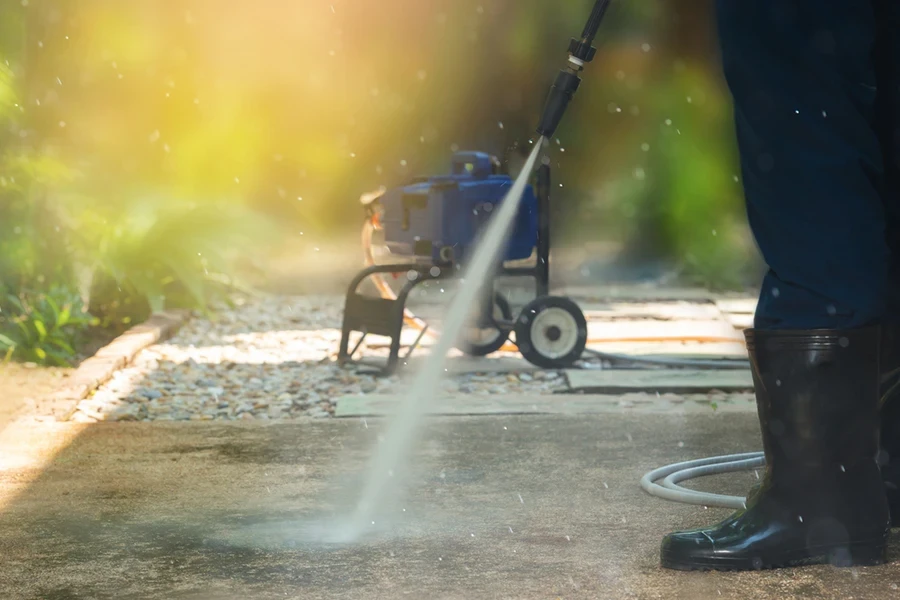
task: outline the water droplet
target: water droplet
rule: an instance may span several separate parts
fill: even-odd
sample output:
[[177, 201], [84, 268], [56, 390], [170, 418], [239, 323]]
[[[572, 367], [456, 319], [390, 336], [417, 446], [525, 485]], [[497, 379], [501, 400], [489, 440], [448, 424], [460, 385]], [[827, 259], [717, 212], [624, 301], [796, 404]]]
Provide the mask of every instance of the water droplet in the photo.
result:
[[645, 43], [642, 44], [641, 48], [643, 52], [648, 52], [651, 50], [651, 46], [650, 44], [645, 42]]
[[650, 149], [650, 144], [645, 142], [641, 144], [641, 150], [644, 152], [648, 152]]
[[504, 129], [504, 125], [502, 121], [500, 122], [498, 122], [499, 127], [502, 131]]
[[65, 128], [66, 126], [66, 122], [64, 121], [59, 121], [59, 127], [61, 128]]
[[667, 126], [671, 126], [672, 125], [672, 121], [671, 119], [667, 119], [666, 118], [665, 123]]
[[406, 163], [408, 162], [404, 159], [400, 161], [400, 165], [404, 167], [406, 167], [408, 163]]
[[780, 296], [780, 292], [779, 288], [776, 287], [771, 290], [771, 292], [772, 296], [776, 298]]

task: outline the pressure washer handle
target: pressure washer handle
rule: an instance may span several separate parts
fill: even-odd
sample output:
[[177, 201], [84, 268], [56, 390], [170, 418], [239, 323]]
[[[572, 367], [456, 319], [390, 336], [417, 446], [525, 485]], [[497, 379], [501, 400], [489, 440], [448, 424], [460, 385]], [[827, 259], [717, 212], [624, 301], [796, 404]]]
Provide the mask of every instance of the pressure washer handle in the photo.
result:
[[612, 0], [596, 0], [594, 6], [583, 31], [581, 39], [572, 39], [569, 46], [569, 59], [566, 68], [561, 71], [550, 91], [537, 131], [541, 135], [549, 138], [553, 136], [570, 102], [581, 82], [579, 75], [585, 64], [592, 61], [596, 52], [592, 44]]

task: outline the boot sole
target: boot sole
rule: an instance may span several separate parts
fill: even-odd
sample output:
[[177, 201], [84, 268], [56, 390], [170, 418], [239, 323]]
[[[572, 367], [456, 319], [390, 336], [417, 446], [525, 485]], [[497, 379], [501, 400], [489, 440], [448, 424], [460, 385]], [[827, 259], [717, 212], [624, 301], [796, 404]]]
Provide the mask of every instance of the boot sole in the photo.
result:
[[876, 566], [887, 562], [887, 544], [881, 541], [876, 543], [868, 542], [859, 542], [838, 546], [812, 548], [765, 557], [759, 556], [747, 557], [709, 558], [686, 559], [662, 554], [661, 559], [661, 567], [681, 571], [750, 571], [827, 564], [838, 567]]

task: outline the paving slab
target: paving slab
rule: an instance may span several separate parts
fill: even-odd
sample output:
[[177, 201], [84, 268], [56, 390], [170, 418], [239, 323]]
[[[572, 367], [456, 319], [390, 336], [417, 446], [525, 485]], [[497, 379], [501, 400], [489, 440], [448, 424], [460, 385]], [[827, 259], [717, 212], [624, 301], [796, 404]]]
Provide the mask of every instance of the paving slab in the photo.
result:
[[741, 330], [753, 327], [754, 319], [754, 315], [751, 313], [747, 314], [733, 313], [726, 316], [727, 320], [737, 329]]
[[[489, 357], [454, 356], [447, 358], [445, 365], [447, 372], [453, 374], [500, 373], [514, 373], [533, 372], [541, 369], [517, 355], [493, 355]], [[428, 359], [428, 353], [424, 348], [403, 362], [403, 366], [398, 373], [402, 374], [407, 371], [414, 372]], [[385, 363], [384, 359], [375, 358], [368, 360], [363, 360], [361, 364], [379, 367]]]
[[682, 302], [609, 302], [605, 303], [585, 302], [579, 304], [587, 319], [636, 319], [681, 320], [713, 320], [722, 318], [723, 314], [716, 304], [710, 301], [706, 302]]
[[[666, 531], [705, 525], [726, 515], [727, 511], [668, 503], [643, 494], [637, 482], [645, 472], [663, 464], [711, 455], [757, 450], [757, 422], [752, 414], [708, 413], [687, 415], [623, 414], [435, 418], [422, 424], [422, 443], [411, 455], [408, 493], [389, 502], [370, 532], [353, 544], [328, 543], [323, 536], [357, 498], [357, 477], [366, 473], [371, 450], [384, 430], [383, 420], [346, 419], [274, 425], [160, 424], [99, 424], [68, 430], [63, 423], [20, 427], [4, 441], [0, 456], [23, 456], [32, 462], [5, 465], [0, 474], [0, 598], [15, 600], [22, 598], [259, 599], [554, 599], [723, 599], [846, 598], [880, 600], [897, 597], [900, 565], [842, 570], [824, 566], [754, 573], [682, 573], [659, 569], [659, 540]], [[700, 488], [735, 494], [744, 493], [756, 479], [748, 472], [700, 481]], [[900, 559], [900, 545], [891, 543], [890, 559]]]
[[758, 298], [754, 297], [748, 297], [744, 298], [724, 298], [716, 299], [716, 304], [722, 312], [737, 314], [753, 314], [757, 308]]
[[593, 392], [598, 394], [634, 391], [682, 393], [694, 393], [714, 390], [729, 391], [752, 390], [753, 383], [750, 371], [746, 369], [710, 370], [676, 369], [644, 370], [583, 370], [565, 370], [571, 390], [576, 391]]
[[[587, 394], [501, 395], [447, 395], [436, 398], [427, 413], [434, 416], [487, 415], [551, 415], [595, 414], [643, 412], [677, 414], [704, 413], [712, 411], [745, 412], [756, 412], [754, 396], [747, 394], [735, 394], [712, 397], [708, 395], [679, 395], [669, 394], [664, 396], [642, 393], [617, 395]], [[362, 394], [344, 396], [336, 400], [335, 418], [389, 416], [395, 415], [404, 398], [396, 394]]]
[[678, 341], [683, 340], [712, 342], [716, 343], [733, 341], [740, 342], [744, 339], [740, 332], [735, 331], [734, 326], [724, 319], [705, 321], [675, 321], [639, 320], [588, 321], [588, 338], [596, 343], [607, 341]]
[[705, 359], [747, 359], [747, 354], [746, 344], [742, 341], [738, 341], [718, 343], [704, 343], [672, 341], [602, 342], [593, 341], [586, 346], [592, 350], [613, 354], [660, 358]]
[[620, 301], [624, 300], [637, 301], [711, 301], [715, 299], [715, 293], [701, 288], [688, 288], [662, 287], [656, 284], [625, 284], [621, 285], [602, 286], [592, 285], [579, 285], [567, 286], [553, 293], [568, 296], [579, 302], [590, 301]]

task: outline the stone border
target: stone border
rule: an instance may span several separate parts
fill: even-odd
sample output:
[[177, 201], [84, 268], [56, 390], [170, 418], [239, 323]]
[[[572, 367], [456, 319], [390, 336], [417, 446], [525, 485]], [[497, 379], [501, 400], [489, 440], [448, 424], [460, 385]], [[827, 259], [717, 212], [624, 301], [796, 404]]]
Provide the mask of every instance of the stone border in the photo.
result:
[[83, 361], [69, 377], [63, 387], [52, 394], [40, 412], [45, 416], [52, 416], [58, 421], [68, 421], [76, 411], [78, 404], [111, 378], [115, 372], [131, 363], [139, 352], [158, 342], [170, 338], [190, 318], [191, 312], [187, 310], [172, 310], [151, 315], [148, 320], [133, 327], [96, 352], [94, 356]]

